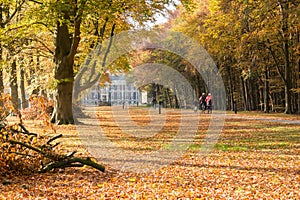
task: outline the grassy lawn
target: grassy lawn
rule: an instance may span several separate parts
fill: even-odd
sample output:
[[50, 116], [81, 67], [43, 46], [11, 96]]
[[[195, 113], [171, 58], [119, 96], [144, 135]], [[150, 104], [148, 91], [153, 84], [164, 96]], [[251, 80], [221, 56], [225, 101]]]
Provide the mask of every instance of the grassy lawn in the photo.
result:
[[[296, 120], [300, 120], [300, 115], [298, 114], [291, 114], [293, 115], [288, 114], [272, 112], [268, 113], [265, 113], [261, 111], [238, 111], [238, 116], [256, 117], [273, 118], [278, 119], [287, 119]], [[229, 114], [233, 114], [233, 111], [228, 111]]]
[[[207, 114], [197, 115], [191, 112], [188, 117], [199, 122], [196, 135], [190, 146], [180, 158], [167, 165], [147, 173], [139, 173], [114, 169], [108, 165], [106, 173], [102, 173], [88, 167], [80, 168], [72, 168], [44, 174], [36, 174], [28, 176], [4, 177], [11, 179], [13, 184], [7, 185], [0, 185], [0, 199], [127, 199], [300, 199], [300, 125], [260, 120], [254, 120], [253, 117], [264, 118], [298, 120], [299, 116], [286, 116], [282, 114], [239, 113], [233, 117], [229, 113], [217, 142], [208, 154], [201, 153], [202, 145], [206, 135], [211, 117]], [[100, 107], [96, 114], [95, 124], [102, 129], [104, 134], [120, 149], [129, 149], [133, 156], [139, 153], [147, 153], [164, 148], [172, 148], [165, 144], [172, 139], [180, 129], [182, 114], [176, 110], [167, 110], [164, 114], [165, 122], [155, 135], [148, 137], [139, 137], [124, 132], [117, 122], [116, 115], [107, 107]], [[56, 126], [57, 133], [63, 133], [62, 149], [66, 151], [78, 150], [81, 155], [90, 155], [86, 147], [79, 138], [83, 136], [79, 134], [76, 125]], [[151, 122], [151, 111], [145, 108], [139, 108], [131, 107], [127, 113], [132, 121], [139, 127], [147, 127]], [[28, 126], [36, 132], [41, 132], [44, 128], [40, 121], [27, 121]], [[142, 132], [145, 129], [131, 128], [138, 132]], [[126, 116], [119, 115], [120, 119], [125, 119]], [[133, 124], [126, 124], [127, 128]], [[160, 124], [152, 124], [157, 127]]]

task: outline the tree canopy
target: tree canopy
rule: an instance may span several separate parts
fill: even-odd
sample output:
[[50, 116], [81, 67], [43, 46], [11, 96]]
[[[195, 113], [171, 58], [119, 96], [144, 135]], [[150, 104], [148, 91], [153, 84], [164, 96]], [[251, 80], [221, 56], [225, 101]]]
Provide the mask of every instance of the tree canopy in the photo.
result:
[[[52, 117], [52, 122], [60, 124], [74, 123], [72, 112], [72, 94], [74, 78], [87, 54], [97, 45], [101, 44], [104, 39], [122, 31], [134, 28], [138, 25], [145, 26], [147, 22], [155, 21], [155, 14], [164, 12], [167, 6], [174, 3], [172, 0], [156, 1], [132, 1], [124, 0], [120, 1], [76, 0], [64, 0], [60, 1], [52, 0], [42, 1], [36, 0], [12, 1], [0, 1], [1, 39], [1, 54], [2, 66], [9, 66], [11, 77], [11, 91], [15, 91], [12, 95], [16, 105], [18, 105], [17, 78], [17, 71], [22, 71], [22, 76], [29, 76], [27, 85], [31, 87], [31, 92], [51, 94], [55, 101], [54, 111]], [[49, 76], [51, 70], [54, 70], [54, 76]], [[0, 84], [2, 90], [5, 88]], [[4, 77], [0, 77], [2, 81]]]
[[299, 27], [300, 23], [299, 18], [299, 1], [232, 1], [218, 0], [206, 1], [204, 0], [197, 3], [192, 11], [182, 8], [177, 16], [172, 22], [172, 29], [183, 32], [198, 41], [204, 46], [214, 59], [223, 75], [224, 81], [227, 87], [228, 101], [228, 107], [232, 109], [234, 100], [238, 102], [240, 109], [251, 110], [263, 110], [268, 113], [271, 110], [283, 110], [287, 113], [292, 113], [299, 112], [299, 74], [300, 70], [299, 47]]
[[[254, 1], [250, 0], [228, 1], [223, 0], [181, 1], [166, 0], [162, 1], [131, 1], [127, 0], [115, 1], [107, 0], [103, 1], [95, 0], [64, 0], [60, 1], [52, 0], [43, 1], [35, 0], [16, 0], [12, 1], [0, 0], [0, 58], [1, 62], [0, 79], [0, 88], [3, 93], [5, 88], [9, 88], [15, 105], [26, 108], [26, 95], [37, 93], [47, 95], [55, 100], [55, 107], [51, 122], [61, 124], [74, 123], [72, 112], [72, 93], [75, 77], [79, 78], [84, 70], [81, 67], [91, 50], [100, 45], [105, 40], [123, 31], [145, 27], [150, 28], [149, 23], [155, 21], [157, 13], [166, 13], [167, 7], [171, 4], [179, 4], [176, 10], [169, 11], [170, 15], [167, 23], [158, 28], [181, 32], [198, 41], [209, 53], [214, 60], [222, 74], [227, 94], [227, 109], [233, 109], [235, 101], [240, 109], [244, 110], [283, 111], [287, 113], [295, 113], [300, 111], [299, 85], [300, 71], [299, 1]], [[188, 78], [198, 97], [201, 92], [210, 92], [199, 74], [185, 61], [169, 53], [156, 51], [151, 51], [148, 55], [139, 61], [136, 53], [124, 56], [107, 69], [112, 71], [117, 70], [126, 70], [138, 63], [154, 60], [170, 65]], [[85, 83], [93, 84], [98, 81], [99, 76], [94, 76]], [[107, 81], [107, 70], [98, 72]], [[9, 80], [9, 85], [4, 85], [5, 80]]]

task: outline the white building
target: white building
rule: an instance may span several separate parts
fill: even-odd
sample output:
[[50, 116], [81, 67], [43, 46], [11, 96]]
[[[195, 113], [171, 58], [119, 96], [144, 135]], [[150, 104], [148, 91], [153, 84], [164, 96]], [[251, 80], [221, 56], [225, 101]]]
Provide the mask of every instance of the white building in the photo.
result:
[[131, 84], [126, 83], [125, 77], [123, 75], [115, 76], [111, 75], [110, 78], [111, 82], [109, 83], [105, 83], [105, 87], [102, 87], [98, 84], [97, 84], [90, 88], [89, 92], [85, 94], [83, 99], [82, 100], [84, 105], [119, 105], [124, 103], [129, 104], [133, 104], [142, 103], [141, 92]]

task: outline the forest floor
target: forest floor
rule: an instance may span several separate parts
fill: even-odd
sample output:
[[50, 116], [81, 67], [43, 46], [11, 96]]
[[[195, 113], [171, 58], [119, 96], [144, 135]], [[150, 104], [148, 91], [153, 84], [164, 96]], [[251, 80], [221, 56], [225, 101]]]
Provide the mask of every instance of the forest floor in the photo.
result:
[[[211, 121], [214, 117], [208, 114], [196, 114], [191, 111], [181, 113], [177, 110], [165, 109], [161, 115], [151, 109], [142, 107], [132, 107], [125, 111], [119, 110], [112, 110], [108, 106], [85, 110], [90, 117], [82, 120], [78, 125], [71, 125], [55, 126], [57, 133], [63, 133], [61, 149], [69, 152], [76, 150], [83, 156], [95, 157], [100, 164], [104, 164], [106, 168], [105, 174], [89, 167], [64, 169], [42, 174], [0, 177], [1, 181], [9, 179], [11, 184], [5, 185], [0, 183], [0, 199], [300, 199], [300, 115], [271, 114], [242, 112], [237, 114], [227, 111], [223, 125], [217, 124], [220, 133], [210, 138], [211, 148], [203, 150], [203, 145], [208, 137], [209, 131], [215, 130]], [[46, 128], [40, 120], [28, 120], [24, 122], [30, 131], [41, 133]], [[186, 136], [187, 149], [181, 149], [168, 144], [173, 139], [177, 137], [178, 133], [184, 136], [175, 140], [180, 143]], [[161, 153], [160, 159], [141, 160], [140, 155], [151, 155], [152, 151]], [[172, 153], [166, 156], [166, 162], [163, 158], [164, 151], [158, 151], [162, 149]], [[107, 140], [109, 144], [114, 143], [114, 147], [101, 143], [102, 140]], [[131, 159], [126, 156], [130, 152]], [[182, 153], [177, 155], [177, 151]]]

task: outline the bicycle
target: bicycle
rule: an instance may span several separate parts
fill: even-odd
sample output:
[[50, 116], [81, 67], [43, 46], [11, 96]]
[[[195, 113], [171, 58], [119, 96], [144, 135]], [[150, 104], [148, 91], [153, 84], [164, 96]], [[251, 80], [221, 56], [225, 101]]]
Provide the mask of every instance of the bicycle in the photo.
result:
[[201, 103], [200, 104], [200, 109], [202, 112], [202, 114], [204, 114], [206, 109], [206, 106], [204, 102], [203, 102]]

